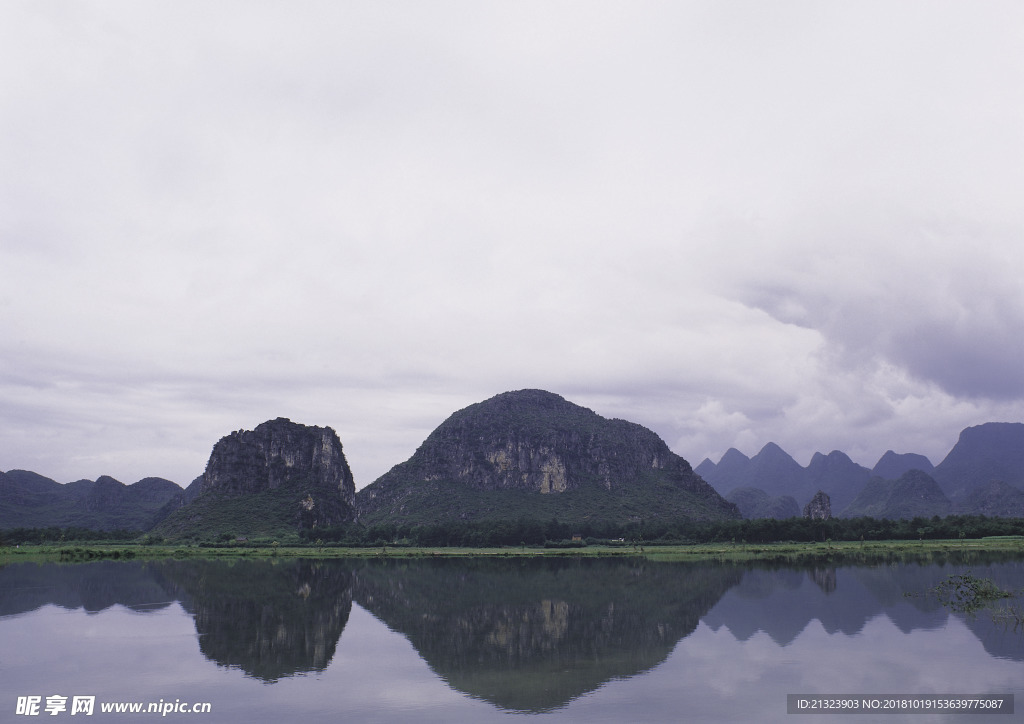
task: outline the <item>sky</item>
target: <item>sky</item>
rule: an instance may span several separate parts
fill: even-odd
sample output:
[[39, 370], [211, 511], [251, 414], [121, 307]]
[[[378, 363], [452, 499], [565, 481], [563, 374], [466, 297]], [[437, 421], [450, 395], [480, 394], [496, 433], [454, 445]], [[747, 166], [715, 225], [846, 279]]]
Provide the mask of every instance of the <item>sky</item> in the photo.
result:
[[154, 475], [185, 485], [201, 473], [218, 438], [277, 417], [336, 429], [360, 489], [409, 456], [454, 411], [507, 390], [545, 388], [600, 414], [644, 424], [694, 465], [734, 447], [751, 456], [772, 440], [805, 465], [815, 451], [841, 450], [870, 468], [888, 448], [942, 459], [967, 425], [1024, 419], [1024, 5], [1014, 0], [973, 2], [804, 0], [421, 2], [7, 0], [0, 13], [0, 470], [29, 469], [61, 482], [110, 475], [126, 483]]

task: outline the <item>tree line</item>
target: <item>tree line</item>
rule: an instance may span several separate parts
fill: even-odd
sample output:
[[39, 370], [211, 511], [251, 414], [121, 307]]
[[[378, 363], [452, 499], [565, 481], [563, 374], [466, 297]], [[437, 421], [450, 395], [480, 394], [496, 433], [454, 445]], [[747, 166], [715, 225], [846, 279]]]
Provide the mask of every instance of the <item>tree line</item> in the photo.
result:
[[[453, 521], [414, 525], [389, 523], [366, 525], [355, 523], [326, 528], [304, 529], [298, 532], [299, 543], [308, 545], [379, 546], [388, 545], [434, 547], [578, 546], [600, 544], [630, 544], [669, 545], [726, 542], [746, 543], [956, 539], [972, 539], [990, 536], [1024, 535], [1024, 519], [991, 517], [980, 514], [894, 520], [865, 517], [812, 520], [805, 518], [704, 521], [590, 521], [582, 523], [566, 523], [554, 518], [546, 521], [522, 517], [516, 520], [470, 521]], [[138, 530], [97, 531], [79, 527], [10, 528], [0, 532], [0, 545], [88, 542], [150, 543], [161, 542]], [[236, 534], [244, 531], [221, 531], [205, 543], [212, 545], [231, 545]]]
[[677, 544], [728, 542], [764, 543], [782, 542], [968, 539], [990, 536], [1024, 535], [1024, 519], [987, 517], [982, 515], [957, 515], [953, 516], [896, 520], [865, 517], [846, 519], [812, 520], [804, 518], [704, 521], [637, 521], [626, 523], [603, 521], [570, 524], [553, 519], [546, 521], [524, 518], [513, 521], [457, 521], [410, 525], [384, 523], [368, 526], [356, 524], [302, 531], [299, 536], [305, 541], [360, 546], [387, 545], [484, 547], [622, 543]]
[[37, 544], [69, 542], [132, 542], [140, 537], [140, 531], [123, 529], [109, 531], [92, 529], [74, 526], [66, 527], [51, 526], [43, 528], [17, 528], [0, 531], [0, 545]]

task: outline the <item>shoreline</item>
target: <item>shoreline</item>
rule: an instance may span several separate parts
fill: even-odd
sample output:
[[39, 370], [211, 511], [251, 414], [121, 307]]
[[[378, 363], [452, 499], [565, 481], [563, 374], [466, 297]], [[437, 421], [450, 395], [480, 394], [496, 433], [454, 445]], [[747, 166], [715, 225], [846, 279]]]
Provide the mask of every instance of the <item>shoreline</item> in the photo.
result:
[[644, 544], [619, 546], [593, 545], [568, 548], [551, 548], [524, 546], [485, 548], [455, 547], [409, 547], [392, 545], [380, 547], [300, 546], [241, 546], [219, 547], [127, 544], [27, 545], [0, 548], [0, 565], [21, 562], [62, 562], [73, 563], [97, 560], [129, 560], [202, 558], [213, 559], [251, 558], [366, 559], [509, 558], [632, 558], [656, 561], [699, 561], [835, 562], [867, 562], [874, 558], [882, 561], [903, 557], [947, 555], [958, 557], [981, 553], [996, 553], [1024, 557], [1024, 536], [973, 539], [812, 542], [740, 543], [731, 542], [663, 545]]

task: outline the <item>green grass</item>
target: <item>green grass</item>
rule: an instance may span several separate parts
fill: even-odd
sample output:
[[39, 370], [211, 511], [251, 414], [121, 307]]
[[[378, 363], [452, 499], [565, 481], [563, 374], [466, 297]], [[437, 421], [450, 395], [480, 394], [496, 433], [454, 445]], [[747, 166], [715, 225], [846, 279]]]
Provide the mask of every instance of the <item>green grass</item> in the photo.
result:
[[224, 558], [251, 557], [356, 558], [379, 557], [404, 558], [433, 557], [636, 557], [664, 561], [767, 561], [780, 562], [825, 561], [837, 564], [943, 557], [959, 557], [988, 552], [1024, 556], [1024, 537], [964, 540], [894, 541], [750, 544], [740, 543], [712, 543], [688, 545], [592, 545], [579, 548], [547, 548], [540, 546], [516, 546], [488, 548], [456, 547], [361, 547], [272, 545], [239, 545], [216, 547], [177, 544], [165, 545], [84, 544], [78, 545], [30, 545], [0, 548], [0, 565], [21, 561], [77, 561], [104, 558]]

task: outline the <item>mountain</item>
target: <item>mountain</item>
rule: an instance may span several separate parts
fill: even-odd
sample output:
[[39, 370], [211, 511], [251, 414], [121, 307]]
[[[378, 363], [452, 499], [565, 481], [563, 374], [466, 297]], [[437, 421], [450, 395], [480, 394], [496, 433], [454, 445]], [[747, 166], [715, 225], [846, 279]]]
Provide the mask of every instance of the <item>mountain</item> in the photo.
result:
[[[815, 453], [806, 470], [809, 488], [815, 491], [821, 490], [828, 494], [834, 510], [841, 510], [850, 503], [871, 477], [870, 470], [854, 463], [845, 453], [835, 450], [827, 455]], [[806, 494], [808, 487], [800, 491]]]
[[694, 468], [694, 472], [707, 482], [709, 478], [714, 476], [717, 466], [708, 458], [706, 458]]
[[790, 496], [799, 503], [809, 501], [819, 489], [826, 492], [837, 510], [848, 504], [870, 477], [870, 472], [839, 451], [833, 451], [828, 456], [816, 452], [807, 468], [802, 467], [776, 443], [769, 442], [751, 459], [732, 447], [725, 454], [717, 465], [708, 460], [703, 461], [696, 471], [721, 493], [726, 494], [737, 489], [759, 489], [770, 498]]
[[192, 481], [185, 489], [180, 491], [164, 504], [155, 516], [155, 524], [157, 524], [169, 516], [174, 512], [191, 503], [198, 497], [202, 483], [203, 476], [199, 476]]
[[[214, 446], [206, 472], [185, 489], [162, 478], [146, 478], [128, 486], [108, 476], [62, 484], [28, 470], [0, 471], [0, 528], [73, 526], [100, 530], [127, 529], [145, 531], [158, 524], [162, 535], [278, 535], [301, 528], [329, 527], [355, 520], [360, 510], [366, 523], [471, 520], [559, 519], [564, 523], [605, 520], [622, 522], [656, 518], [787, 517], [821, 489], [841, 516], [880, 513], [898, 517], [915, 510], [943, 511], [951, 500], [956, 513], [1001, 516], [1020, 516], [1024, 482], [1024, 423], [986, 423], [963, 430], [956, 445], [937, 467], [921, 454], [886, 452], [869, 472], [840, 451], [814, 454], [806, 469], [772, 441], [751, 458], [731, 447], [716, 464], [707, 458], [694, 470], [649, 429], [621, 420], [609, 420], [547, 391], [524, 390], [502, 394], [455, 413], [432, 433], [414, 455], [356, 495], [342, 447], [333, 429], [301, 426], [282, 417], [225, 437]], [[909, 486], [904, 477], [916, 470], [937, 483], [943, 495]]]
[[958, 441], [944, 460], [935, 467], [932, 475], [950, 498], [960, 498], [994, 480], [999, 480], [1016, 487], [1024, 487], [1024, 424], [992, 422], [964, 429], [961, 433]]
[[951, 514], [951, 504], [934, 478], [921, 471], [910, 470], [895, 481], [887, 505], [886, 517], [895, 518], [931, 517], [937, 515], [941, 517]]
[[369, 524], [382, 522], [425, 523], [455, 520], [517, 519], [523, 517], [542, 520], [556, 518], [565, 523], [687, 518], [694, 519], [739, 518], [737, 507], [725, 501], [652, 431], [625, 420], [608, 419], [542, 389], [503, 393], [454, 413], [429, 435], [409, 460], [396, 466], [357, 494], [360, 521]]
[[871, 470], [871, 475], [888, 480], [896, 480], [907, 471], [916, 469], [931, 474], [934, 467], [928, 458], [922, 455], [911, 453], [898, 454], [891, 450], [887, 450]]
[[810, 487], [806, 482], [803, 468], [787, 453], [775, 443], [769, 442], [750, 460], [747, 476], [750, 485], [757, 487], [774, 496], [791, 495], [795, 498], [801, 499], [810, 495], [804, 496], [805, 489]]
[[757, 488], [772, 496], [794, 494], [804, 483], [804, 469], [776, 443], [769, 442], [754, 457], [749, 458], [734, 448], [730, 448], [723, 456], [716, 466], [706, 459], [698, 469], [701, 475], [718, 491], [724, 493], [737, 488]]
[[64, 487], [55, 481], [33, 472], [22, 470], [11, 470], [6, 473], [0, 473], [0, 499], [4, 504], [0, 511], [0, 527], [15, 527], [19, 517], [27, 513], [32, 517], [33, 509], [43, 508], [56, 503], [64, 498]]
[[743, 518], [747, 519], [766, 518], [785, 519], [801, 516], [801, 510], [795, 499], [789, 495], [774, 497], [770, 496], [762, 490], [757, 488], [735, 488], [725, 496], [726, 500], [737, 505]]
[[[892, 483], [911, 471], [919, 471], [937, 483], [942, 493], [941, 499], [930, 490], [926, 495], [928, 509], [942, 511], [952, 499], [959, 513], [1011, 516], [1018, 509], [1014, 492], [1024, 487], [1024, 423], [986, 423], [963, 430], [957, 443], [943, 461], [934, 467], [926, 456], [910, 453], [898, 454], [889, 449], [870, 471], [854, 462], [842, 452], [834, 451], [827, 455], [816, 453], [806, 468], [802, 468], [776, 444], [770, 442], [754, 457], [748, 458], [736, 449], [730, 449], [717, 464], [705, 459], [697, 469], [698, 473], [722, 494], [743, 488], [739, 495], [749, 497], [751, 488], [761, 489], [769, 499], [788, 495], [801, 502], [809, 499], [815, 490], [821, 489], [829, 495], [834, 509], [845, 517], [871, 514], [855, 511], [887, 509], [895, 517], [903, 517], [902, 512], [919, 508], [912, 498], [901, 503], [896, 500], [904, 493], [914, 496], [919, 492], [900, 486], [892, 499]], [[991, 487], [996, 480], [1005, 483], [1010, 487]]]
[[7, 529], [21, 527], [79, 527], [97, 530], [147, 530], [158, 520], [160, 511], [169, 501], [183, 492], [179, 485], [161, 478], [146, 478], [128, 486], [108, 476], [102, 476], [96, 480], [81, 480], [63, 485], [31, 471], [13, 470], [0, 474], [0, 528]]
[[336, 432], [328, 427], [304, 426], [282, 417], [260, 424], [252, 431], [240, 430], [222, 438], [214, 446], [202, 478], [191, 484], [181, 500], [182, 504], [154, 529], [154, 533], [173, 538], [196, 536], [277, 536], [302, 529], [334, 526], [355, 520], [355, 491], [353, 477]]
[[1024, 517], [1024, 491], [1014, 487], [1000, 480], [996, 480], [975, 488], [957, 501], [954, 507], [955, 512], [965, 514], [978, 514], [993, 517]]
[[[695, 472], [721, 492], [726, 490], [718, 483], [722, 481], [736, 482], [746, 479], [751, 459], [735, 448], [730, 448], [723, 456], [717, 465], [706, 459], [699, 465]], [[728, 489], [739, 487], [738, 485], [731, 485]]]
[[843, 517], [869, 516], [874, 518], [907, 519], [918, 517], [946, 516], [952, 512], [952, 505], [935, 480], [925, 472], [918, 470], [910, 470], [894, 481], [872, 478], [855, 498], [842, 512]]

